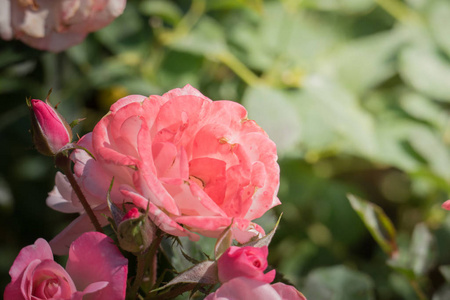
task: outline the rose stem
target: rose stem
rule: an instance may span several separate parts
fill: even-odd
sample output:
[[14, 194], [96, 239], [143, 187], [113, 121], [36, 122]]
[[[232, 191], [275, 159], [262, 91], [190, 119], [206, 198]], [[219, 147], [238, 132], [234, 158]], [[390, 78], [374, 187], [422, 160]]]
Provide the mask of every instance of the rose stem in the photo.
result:
[[83, 207], [95, 228], [99, 232], [104, 233], [101, 226], [88, 203], [78, 184], [75, 179], [71, 170], [71, 160], [67, 156], [62, 153], [58, 153], [55, 158], [55, 165], [63, 171], [81, 203]]
[[134, 299], [144, 278], [145, 272], [151, 262], [150, 269], [150, 279], [149, 281], [153, 287], [156, 279], [156, 253], [159, 246], [163, 238], [163, 234], [158, 234], [156, 238], [152, 243], [150, 247], [147, 252], [141, 253], [137, 255], [137, 266], [136, 277], [134, 282], [130, 290], [129, 295], [130, 299]]

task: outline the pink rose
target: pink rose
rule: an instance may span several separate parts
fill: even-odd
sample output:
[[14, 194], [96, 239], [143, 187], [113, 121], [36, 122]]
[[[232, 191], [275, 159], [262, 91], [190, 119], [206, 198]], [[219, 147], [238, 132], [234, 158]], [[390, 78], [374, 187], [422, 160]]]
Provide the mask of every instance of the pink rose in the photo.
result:
[[[255, 235], [264, 235], [263, 228], [251, 221], [262, 216], [267, 210], [280, 203], [276, 195], [279, 187], [279, 170], [275, 145], [254, 121], [247, 119], [247, 113], [244, 107], [232, 101], [212, 101], [187, 84], [184, 88], [172, 90], [162, 96], [153, 95], [149, 97], [134, 95], [120, 99], [112, 106], [110, 111], [95, 127], [92, 133], [86, 135], [77, 143], [93, 152], [96, 161], [82, 151], [76, 150], [73, 155], [75, 175], [95, 213], [99, 215], [106, 212], [106, 194], [113, 176], [115, 181], [111, 196], [114, 203], [121, 204], [126, 200], [145, 210], [149, 207], [149, 218], [166, 233], [178, 236], [188, 236], [195, 241], [198, 237], [194, 232], [210, 237], [218, 237], [222, 231], [232, 223], [234, 238], [240, 242], [245, 242]], [[47, 203], [57, 210], [65, 212], [84, 212], [64, 176], [60, 174], [56, 178], [56, 188], [50, 193]], [[87, 230], [93, 230], [88, 219], [84, 213], [51, 242], [54, 251], [63, 252], [72, 238]]]
[[106, 26], [122, 13], [126, 4], [126, 0], [105, 0], [101, 1], [83, 0], [2, 0], [0, 3], [0, 35], [4, 40], [18, 39], [30, 46], [42, 50], [46, 50], [57, 52], [64, 50], [83, 41], [88, 33], [98, 30]]
[[443, 208], [447, 210], [450, 210], [450, 200], [448, 200], [444, 202], [441, 206]]
[[267, 300], [306, 300], [306, 298], [298, 291], [293, 287], [282, 283], [278, 283], [271, 285], [267, 283], [249, 278], [243, 277], [237, 277], [225, 283], [220, 287], [218, 288], [216, 292], [208, 295], [204, 300], [246, 300], [250, 299]]
[[101, 233], [95, 232], [90, 232], [82, 235], [71, 245], [66, 270], [54, 261], [52, 252], [49, 245], [45, 240], [40, 238], [33, 244], [22, 249], [13, 264], [9, 273], [12, 280], [7, 286], [4, 293], [4, 300], [76, 299], [81, 300], [83, 296], [89, 294], [89, 300], [95, 300], [112, 299], [121, 300], [125, 298], [128, 263], [109, 237]]
[[224, 283], [236, 277], [247, 277], [267, 283], [270, 283], [274, 280], [276, 273], [275, 269], [265, 274], [263, 273], [268, 265], [267, 261], [268, 251], [268, 247], [264, 246], [260, 248], [247, 246], [245, 247], [241, 247], [231, 246], [221, 255], [217, 262], [218, 264], [218, 274], [220, 282]]
[[45, 155], [53, 156], [64, 146], [72, 140], [72, 132], [70, 127], [63, 117], [46, 101], [36, 100], [38, 99], [32, 99], [31, 101], [27, 101], [31, 113], [33, 141], [36, 148], [39, 152]]

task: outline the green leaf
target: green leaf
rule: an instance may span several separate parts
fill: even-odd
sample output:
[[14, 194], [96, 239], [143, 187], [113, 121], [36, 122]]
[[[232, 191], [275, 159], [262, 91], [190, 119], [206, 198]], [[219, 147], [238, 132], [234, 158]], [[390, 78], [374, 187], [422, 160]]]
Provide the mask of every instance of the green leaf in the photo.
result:
[[222, 28], [215, 20], [206, 16], [203, 16], [188, 34], [180, 37], [176, 37], [175, 40], [170, 43], [169, 46], [174, 49], [200, 55], [209, 56], [213, 57], [219, 54], [221, 54], [227, 51], [227, 45]]
[[177, 276], [164, 286], [152, 291], [158, 291], [179, 283], [189, 283], [208, 284], [212, 285], [219, 282], [217, 270], [217, 263], [214, 261], [205, 261], [200, 263], [193, 266], [187, 270]]
[[442, 136], [438, 133], [425, 126], [418, 125], [410, 132], [409, 141], [414, 149], [427, 161], [429, 167], [433, 173], [447, 180], [450, 180], [450, 168], [447, 167], [450, 165], [450, 154], [447, 147], [444, 143]]
[[247, 246], [258, 247], [269, 246], [272, 239], [277, 229], [282, 216], [282, 214], [281, 214], [274, 228], [267, 234], [263, 237], [257, 240], [248, 242], [242, 245], [242, 247]]
[[288, 155], [295, 151], [301, 140], [300, 127], [300, 119], [293, 103], [288, 94], [282, 91], [263, 86], [257, 86], [255, 87], [249, 87], [246, 91], [243, 98], [243, 105], [247, 108], [250, 119], [254, 119], [268, 134], [270, 138], [274, 141], [277, 146], [277, 151], [280, 156]]
[[448, 284], [446, 284], [440, 288], [433, 294], [432, 299], [433, 300], [446, 300], [450, 299], [450, 285]]
[[[216, 239], [201, 236], [199, 241], [195, 242], [190, 241], [187, 237], [177, 237], [177, 239], [180, 243], [175, 245], [172, 239], [164, 239], [161, 244], [161, 251], [172, 266], [177, 272], [183, 271], [191, 267], [193, 259], [199, 261], [203, 261], [207, 257], [212, 256], [214, 252], [214, 247]], [[191, 257], [187, 260], [186, 256]]]
[[373, 157], [377, 152], [376, 138], [373, 117], [362, 108], [354, 94], [350, 93], [338, 83], [325, 76], [319, 75], [311, 75], [305, 79], [302, 93], [295, 98], [296, 102], [297, 110], [301, 117], [302, 125], [303, 142], [309, 147], [313, 149], [333, 145], [340, 148], [341, 151], [368, 157]]
[[231, 229], [233, 222], [221, 233], [221, 234], [217, 240], [214, 250], [215, 258], [216, 260], [232, 245], [233, 239], [233, 233]]
[[321, 72], [328, 74], [336, 80], [342, 83], [344, 87], [358, 94], [360, 94], [386, 80], [394, 75], [396, 71], [396, 67], [394, 58], [399, 48], [406, 40], [407, 36], [405, 30], [392, 30], [385, 32], [376, 34], [350, 41], [332, 53], [321, 65]]
[[225, 29], [230, 40], [230, 45], [236, 45], [235, 49], [240, 52], [241, 58], [245, 64], [257, 70], [267, 71], [280, 65], [282, 74], [291, 69], [298, 68], [304, 73], [310, 71], [316, 66], [318, 61], [345, 38], [346, 23], [340, 18], [330, 18], [310, 10], [303, 9], [298, 5], [288, 5], [280, 1], [270, 1], [265, 3], [263, 14], [256, 14], [252, 11], [244, 10], [230, 17], [225, 25]]
[[450, 265], [441, 265], [440, 267], [439, 265], [439, 270], [442, 275], [445, 279], [447, 283], [450, 283]]
[[374, 204], [350, 194], [347, 196], [353, 209], [357, 212], [371, 234], [385, 253], [387, 253], [391, 258], [396, 256], [398, 249], [396, 241], [396, 234], [395, 229], [391, 221], [380, 207]]
[[411, 46], [401, 51], [399, 68], [400, 74], [403, 78], [410, 86], [429, 97], [437, 100], [449, 102], [450, 100], [450, 85], [447, 83], [450, 82], [450, 63], [446, 60], [434, 49], [429, 47]]
[[441, 105], [420, 94], [412, 92], [407, 92], [401, 95], [400, 100], [401, 107], [410, 115], [415, 118], [429, 123], [430, 124], [443, 131], [447, 125], [448, 121], [448, 114], [443, 110]]
[[415, 226], [410, 247], [410, 251], [412, 268], [416, 275], [425, 275], [427, 271], [429, 271], [434, 264], [437, 256], [435, 246], [435, 241], [434, 237], [424, 223], [420, 223]]
[[376, 3], [372, 0], [342, 0], [338, 1], [334, 0], [303, 0], [302, 5], [309, 7], [307, 8], [311, 8], [333, 12], [350, 13], [361, 13], [366, 11], [372, 8]]
[[182, 16], [182, 12], [178, 6], [173, 3], [169, 1], [161, 0], [156, 0], [148, 1], [149, 0], [140, 2], [139, 10], [144, 14], [150, 16], [157, 16], [161, 18], [165, 21], [171, 24], [177, 24], [181, 20]]
[[450, 36], [448, 32], [448, 28], [450, 28], [450, 2], [446, 0], [435, 0], [430, 2], [430, 6], [428, 9], [427, 17], [431, 33], [440, 47], [450, 56]]
[[374, 285], [371, 279], [363, 273], [353, 270], [352, 270], [345, 266], [340, 265], [338, 266], [323, 268], [319, 268], [313, 271], [307, 276], [305, 287], [301, 290], [308, 299], [333, 300], [374, 300], [375, 298], [373, 290], [374, 289]]

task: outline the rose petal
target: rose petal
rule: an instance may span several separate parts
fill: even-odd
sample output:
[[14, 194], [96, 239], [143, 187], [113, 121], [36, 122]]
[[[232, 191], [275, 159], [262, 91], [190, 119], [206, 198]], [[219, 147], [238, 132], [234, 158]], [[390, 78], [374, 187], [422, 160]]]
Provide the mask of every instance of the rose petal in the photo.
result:
[[126, 187], [122, 187], [121, 191], [123, 195], [131, 199], [135, 205], [145, 210], [149, 209], [148, 210], [149, 216], [153, 223], [157, 226], [162, 230], [170, 234], [178, 236], [188, 236], [191, 240], [195, 241], [199, 239], [199, 237], [183, 228], [152, 203], [142, 196], [134, 191], [131, 190]]
[[[95, 229], [91, 222], [89, 218], [86, 214], [82, 214], [73, 221], [62, 231], [49, 242], [54, 254], [61, 255], [67, 255], [70, 246], [73, 241], [85, 232], [94, 231]], [[103, 215], [109, 215], [109, 211], [106, 204], [93, 210], [94, 214], [99, 222], [101, 226], [105, 226], [110, 223], [108, 221]]]
[[224, 284], [214, 293], [207, 296], [204, 300], [246, 300], [250, 299], [267, 300], [283, 300], [276, 290], [271, 287], [271, 285], [260, 281], [251, 279], [244, 277], [238, 277], [231, 280]]
[[92, 283], [105, 281], [109, 283], [107, 286], [95, 293], [94, 299], [99, 299], [121, 300], [125, 298], [128, 267], [128, 261], [114, 244], [113, 240], [102, 233], [96, 232], [87, 232], [75, 240], [70, 247], [69, 256], [66, 268], [68, 273], [70, 274], [78, 289], [98, 289], [102, 285], [88, 286]]

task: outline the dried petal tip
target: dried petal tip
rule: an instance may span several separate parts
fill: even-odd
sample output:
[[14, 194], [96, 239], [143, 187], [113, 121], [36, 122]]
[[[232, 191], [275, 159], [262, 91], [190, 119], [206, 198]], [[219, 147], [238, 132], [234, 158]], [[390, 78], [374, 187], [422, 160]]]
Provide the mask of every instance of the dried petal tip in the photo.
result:
[[31, 128], [34, 144], [37, 150], [41, 153], [48, 156], [54, 156], [66, 145], [72, 141], [72, 132], [70, 127], [61, 115], [57, 113], [56, 109], [51, 106], [48, 102], [35, 99], [27, 99], [27, 104], [31, 113]]

